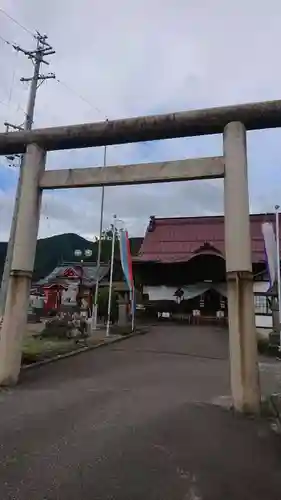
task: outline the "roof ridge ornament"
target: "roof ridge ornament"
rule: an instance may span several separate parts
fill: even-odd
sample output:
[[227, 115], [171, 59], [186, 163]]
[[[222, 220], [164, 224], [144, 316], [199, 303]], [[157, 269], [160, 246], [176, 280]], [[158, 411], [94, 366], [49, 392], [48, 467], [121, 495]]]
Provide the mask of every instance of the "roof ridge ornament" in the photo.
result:
[[206, 241], [192, 252], [196, 254], [199, 253], [209, 251], [215, 252], [221, 255], [221, 251], [219, 250], [213, 245], [210, 242]]
[[153, 215], [149, 217], [151, 218], [150, 219], [147, 231], [149, 232], [153, 232], [155, 230], [156, 224], [155, 216]]

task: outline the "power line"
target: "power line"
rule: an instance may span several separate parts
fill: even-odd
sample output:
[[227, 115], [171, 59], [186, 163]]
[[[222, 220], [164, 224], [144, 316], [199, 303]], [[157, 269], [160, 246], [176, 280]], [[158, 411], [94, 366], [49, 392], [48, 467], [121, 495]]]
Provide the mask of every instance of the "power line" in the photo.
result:
[[[23, 107], [21, 107], [18, 103], [17, 105], [13, 105], [14, 109], [17, 111], [21, 110], [26, 116], [26, 112]], [[10, 103], [8, 103], [2, 100], [0, 100], [0, 104], [2, 104], [4, 106], [9, 108], [10, 107]]]
[[0, 12], [5, 15], [5, 16], [16, 24], [21, 28], [28, 33], [33, 37], [35, 37], [34, 33], [29, 29], [26, 27], [16, 19], [5, 11], [3, 8], [0, 8]]
[[[79, 98], [93, 109], [94, 109], [106, 119], [108, 119], [107, 118], [100, 108], [95, 105], [82, 95], [82, 94], [75, 90], [65, 82], [58, 78], [54, 78], [57, 82]], [[18, 52], [20, 51], [24, 53], [26, 55], [28, 55], [28, 51], [26, 51], [20, 48], [17, 44], [10, 41], [6, 39], [0, 35], [0, 39], [5, 43]], [[6, 13], [0, 7], [0, 11]], [[25, 81], [23, 78], [21, 81]], [[8, 15], [8, 17], [12, 17], [10, 16]], [[36, 35], [31, 34], [34, 36]]]
[[[0, 35], [0, 39], [14, 50], [18, 52], [20, 52], [27, 56], [28, 56], [28, 58], [34, 61], [36, 58], [37, 51], [35, 50], [29, 50], [23, 49], [20, 45], [10, 41], [6, 39]], [[42, 46], [40, 50], [41, 53], [42, 51], [43, 57], [54, 54], [55, 52], [46, 40], [47, 40], [48, 37], [46, 35], [42, 35], [38, 32], [37, 31], [35, 35], [33, 35], [36, 40], [40, 40], [40, 42]], [[41, 62], [47, 65], [49, 65], [49, 63], [42, 58]]]
[[[107, 120], [108, 118], [102, 110], [91, 102], [79, 92], [75, 90], [65, 82], [59, 78], [55, 77], [56, 82], [63, 86], [77, 97], [87, 104], [93, 109], [97, 111], [101, 116]], [[0, 35], [0, 39], [7, 44], [17, 51], [20, 51], [28, 55], [28, 51], [23, 51], [25, 50], [20, 49], [18, 45], [7, 40]], [[3, 12], [9, 18], [17, 24], [34, 37], [36, 38], [37, 35], [35, 35], [28, 29], [8, 14], [2, 9], [0, 7], [0, 12]], [[146, 148], [151, 149], [151, 144], [143, 143]], [[54, 78], [53, 72], [49, 76], [49, 78]], [[9, 105], [2, 101], [2, 105], [3, 104], [7, 106]], [[21, 79], [21, 81], [26, 81], [26, 79]], [[146, 157], [149, 156], [149, 153], [144, 156]], [[49, 46], [50, 50], [52, 48]]]
[[72, 88], [67, 84], [61, 80], [57, 78], [56, 77], [56, 81], [66, 88], [75, 95], [89, 105], [90, 107], [94, 109], [104, 117], [106, 117], [105, 116], [101, 109], [96, 106], [83, 96], [78, 92]]
[[[56, 81], [77, 97], [87, 104], [93, 109], [94, 109], [106, 119], [108, 119], [107, 118], [100, 108], [95, 105], [82, 95], [82, 94], [75, 90], [65, 82], [59, 78], [55, 78]], [[0, 39], [14, 50], [23, 52], [26, 55], [28, 55], [28, 51], [25, 51], [18, 46], [19, 45], [6, 39], [0, 35]], [[8, 106], [8, 104], [7, 104], [2, 101], [0, 101], [3, 105]], [[53, 78], [53, 73], [49, 76]], [[21, 81], [26, 81], [25, 79], [21, 79]]]
[[[56, 78], [56, 81], [66, 88], [75, 95], [90, 106], [91, 108], [96, 110], [96, 111], [102, 115], [105, 120], [108, 120], [108, 117], [103, 113], [101, 109], [96, 106], [87, 99], [82, 95], [60, 79]], [[148, 152], [141, 158], [146, 159], [149, 155], [150, 157], [150, 151], [152, 147], [151, 143], [149, 143], [145, 142], [141, 143], [144, 147], [148, 149]], [[112, 147], [113, 149], [118, 146], [117, 145], [113, 145]]]
[[6, 39], [0, 35], [0, 39], [6, 44], [10, 46], [14, 45], [11, 43], [13, 42], [10, 42]]
[[15, 55], [16, 59], [14, 62], [14, 66], [12, 75], [12, 79], [10, 88], [9, 97], [9, 106], [10, 104], [12, 99], [12, 95], [14, 90], [15, 79], [17, 67], [17, 63], [18, 53], [17, 51]]
[[1, 100], [0, 99], [0, 104], [5, 105], [3, 106], [10, 107], [8, 106], [10, 105], [5, 102]]
[[[12, 79], [11, 84], [9, 90], [7, 89], [9, 97], [8, 98], [9, 106], [10, 104], [10, 103], [12, 95], [14, 83], [16, 68], [16, 64], [14, 60], [12, 75]], [[12, 43], [7, 40], [0, 35], [0, 40], [4, 41], [2, 42], [12, 47]], [[3, 86], [2, 88], [6, 94], [6, 88], [5, 90]], [[16, 54], [17, 56], [17, 53]]]

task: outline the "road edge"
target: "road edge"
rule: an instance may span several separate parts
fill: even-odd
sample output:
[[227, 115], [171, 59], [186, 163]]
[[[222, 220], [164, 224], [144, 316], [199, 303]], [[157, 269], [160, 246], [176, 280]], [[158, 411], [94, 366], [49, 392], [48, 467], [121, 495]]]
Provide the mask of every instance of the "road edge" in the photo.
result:
[[123, 335], [117, 338], [113, 338], [106, 341], [102, 341], [97, 344], [90, 346], [84, 346], [78, 349], [61, 354], [55, 356], [50, 358], [33, 363], [21, 366], [21, 371], [30, 370], [56, 362], [65, 359], [96, 349], [103, 347], [109, 346], [116, 343], [141, 335], [148, 333], [148, 330], [139, 331], [129, 334]]

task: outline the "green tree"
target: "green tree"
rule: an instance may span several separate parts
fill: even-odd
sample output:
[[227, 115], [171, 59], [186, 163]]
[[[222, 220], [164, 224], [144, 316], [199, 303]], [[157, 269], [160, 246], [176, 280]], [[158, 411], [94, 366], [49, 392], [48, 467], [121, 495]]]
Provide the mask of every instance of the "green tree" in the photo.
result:
[[[111, 226], [110, 228], [102, 231], [102, 234], [101, 239], [104, 241], [112, 241], [113, 237], [113, 227]], [[118, 234], [116, 230], [115, 233], [115, 241], [118, 237]]]
[[[108, 287], [103, 287], [99, 289], [98, 302], [98, 314], [100, 318], [107, 318], [108, 311], [109, 289]], [[118, 319], [118, 294], [113, 290], [112, 289], [111, 306], [111, 321], [115, 323]]]

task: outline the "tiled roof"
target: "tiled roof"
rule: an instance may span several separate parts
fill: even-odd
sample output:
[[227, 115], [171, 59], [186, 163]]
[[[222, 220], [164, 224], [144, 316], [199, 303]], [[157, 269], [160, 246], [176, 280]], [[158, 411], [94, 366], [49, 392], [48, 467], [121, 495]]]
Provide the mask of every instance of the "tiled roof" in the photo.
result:
[[[73, 270], [73, 272], [79, 276], [81, 275], [81, 265], [76, 263], [65, 263], [56, 267], [50, 274], [43, 279], [39, 280], [35, 285], [47, 285], [58, 281], [62, 282], [64, 280], [68, 281], [67, 270]], [[101, 265], [99, 269], [95, 263], [87, 263], [87, 265], [83, 265], [83, 284], [90, 286], [95, 283], [98, 277], [99, 281], [103, 279], [107, 275], [109, 271], [109, 265]]]
[[[213, 253], [224, 256], [224, 216], [210, 216], [204, 217], [156, 218], [152, 217], [148, 226], [144, 240], [139, 252], [138, 257], [134, 259], [135, 261], [146, 262], [151, 261], [164, 263], [181, 262], [186, 262], [199, 253]], [[253, 262], [257, 262], [264, 261], [265, 257], [263, 236], [261, 230], [261, 226], [262, 222], [275, 222], [275, 214], [254, 214], [250, 216], [252, 244], [252, 258]]]

